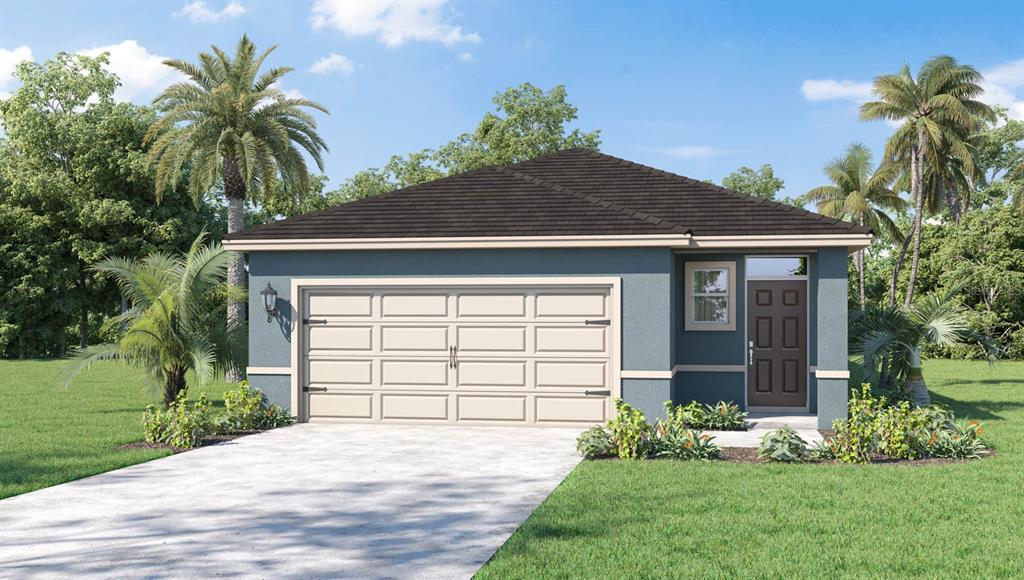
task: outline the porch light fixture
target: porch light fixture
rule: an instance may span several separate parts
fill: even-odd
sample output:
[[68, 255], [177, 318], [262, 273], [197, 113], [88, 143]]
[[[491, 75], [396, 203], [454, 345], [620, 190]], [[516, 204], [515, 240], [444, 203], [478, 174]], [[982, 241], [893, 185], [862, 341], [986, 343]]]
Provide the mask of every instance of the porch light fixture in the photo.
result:
[[278, 313], [276, 306], [278, 293], [271, 285], [269, 281], [261, 293], [267, 313], [267, 321], [268, 323], [272, 321], [274, 316]]

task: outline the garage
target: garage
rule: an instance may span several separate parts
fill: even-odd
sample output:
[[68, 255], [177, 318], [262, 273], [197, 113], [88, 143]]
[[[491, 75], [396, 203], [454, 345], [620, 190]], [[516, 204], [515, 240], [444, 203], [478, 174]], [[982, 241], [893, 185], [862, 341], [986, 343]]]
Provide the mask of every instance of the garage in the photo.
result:
[[294, 280], [293, 295], [299, 298], [301, 331], [293, 345], [299, 352], [300, 367], [295, 375], [301, 416], [311, 421], [451, 423], [456, 424], [586, 425], [609, 419], [613, 400], [618, 394], [618, 279], [482, 279], [446, 280]]

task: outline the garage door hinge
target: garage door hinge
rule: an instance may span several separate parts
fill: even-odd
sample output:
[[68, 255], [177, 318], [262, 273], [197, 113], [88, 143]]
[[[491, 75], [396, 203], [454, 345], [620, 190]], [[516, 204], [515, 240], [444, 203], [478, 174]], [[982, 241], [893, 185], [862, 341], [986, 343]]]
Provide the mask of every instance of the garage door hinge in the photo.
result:
[[610, 326], [611, 321], [608, 319], [594, 319], [592, 320], [585, 320], [585, 325], [606, 326]]
[[304, 319], [303, 322], [305, 324], [326, 324], [327, 322], [326, 320], [322, 319]]
[[324, 387], [315, 387], [305, 386], [303, 389], [304, 392], [324, 392], [328, 391], [328, 388]]

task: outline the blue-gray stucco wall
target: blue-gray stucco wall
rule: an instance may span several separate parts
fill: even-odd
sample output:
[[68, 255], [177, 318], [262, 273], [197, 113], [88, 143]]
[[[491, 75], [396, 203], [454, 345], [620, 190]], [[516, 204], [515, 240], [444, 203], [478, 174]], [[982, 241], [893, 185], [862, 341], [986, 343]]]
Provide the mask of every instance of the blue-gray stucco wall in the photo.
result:
[[[818, 314], [818, 340], [816, 344], [817, 369], [827, 371], [848, 371], [848, 276], [847, 253], [845, 248], [826, 248], [819, 251], [818, 291], [816, 299]], [[833, 420], [847, 417], [848, 379], [818, 379], [817, 381], [817, 411], [819, 428], [830, 428]]]
[[[670, 371], [673, 363], [673, 253], [667, 248], [575, 248], [571, 249], [528, 249], [452, 250], [256, 252], [249, 255], [250, 367], [290, 367], [292, 312], [290, 306], [291, 278], [502, 276], [615, 276], [621, 278], [622, 330], [622, 370]], [[655, 399], [658, 407], [671, 395], [671, 382], [668, 378], [623, 382], [624, 400], [648, 408]], [[259, 291], [269, 282], [278, 292], [278, 318], [266, 324], [266, 314]], [[249, 378], [256, 387], [279, 389], [280, 376], [256, 375]]]

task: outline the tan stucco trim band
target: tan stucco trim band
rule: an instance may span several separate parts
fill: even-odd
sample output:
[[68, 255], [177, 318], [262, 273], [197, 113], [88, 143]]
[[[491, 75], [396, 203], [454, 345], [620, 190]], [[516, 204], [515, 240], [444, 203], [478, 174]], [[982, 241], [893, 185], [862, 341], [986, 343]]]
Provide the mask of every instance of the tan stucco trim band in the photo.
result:
[[745, 365], [712, 365], [690, 364], [682, 364], [673, 366], [673, 373], [688, 372], [736, 372], [741, 373], [746, 371]]
[[246, 375], [290, 375], [292, 371], [290, 367], [246, 367]]
[[872, 236], [868, 234], [729, 236], [691, 236], [687, 234], [670, 234], [666, 235], [626, 235], [459, 237], [376, 238], [270, 239], [225, 240], [223, 244], [226, 249], [236, 251], [359, 250], [438, 249], [514, 248], [583, 247], [669, 247], [678, 249], [785, 248], [847, 247], [852, 251], [870, 245]]
[[671, 379], [673, 376], [673, 371], [649, 371], [627, 370], [623, 370], [619, 373], [622, 379]]
[[817, 378], [826, 379], [850, 379], [850, 372], [847, 370], [819, 370], [815, 369], [814, 373]]

